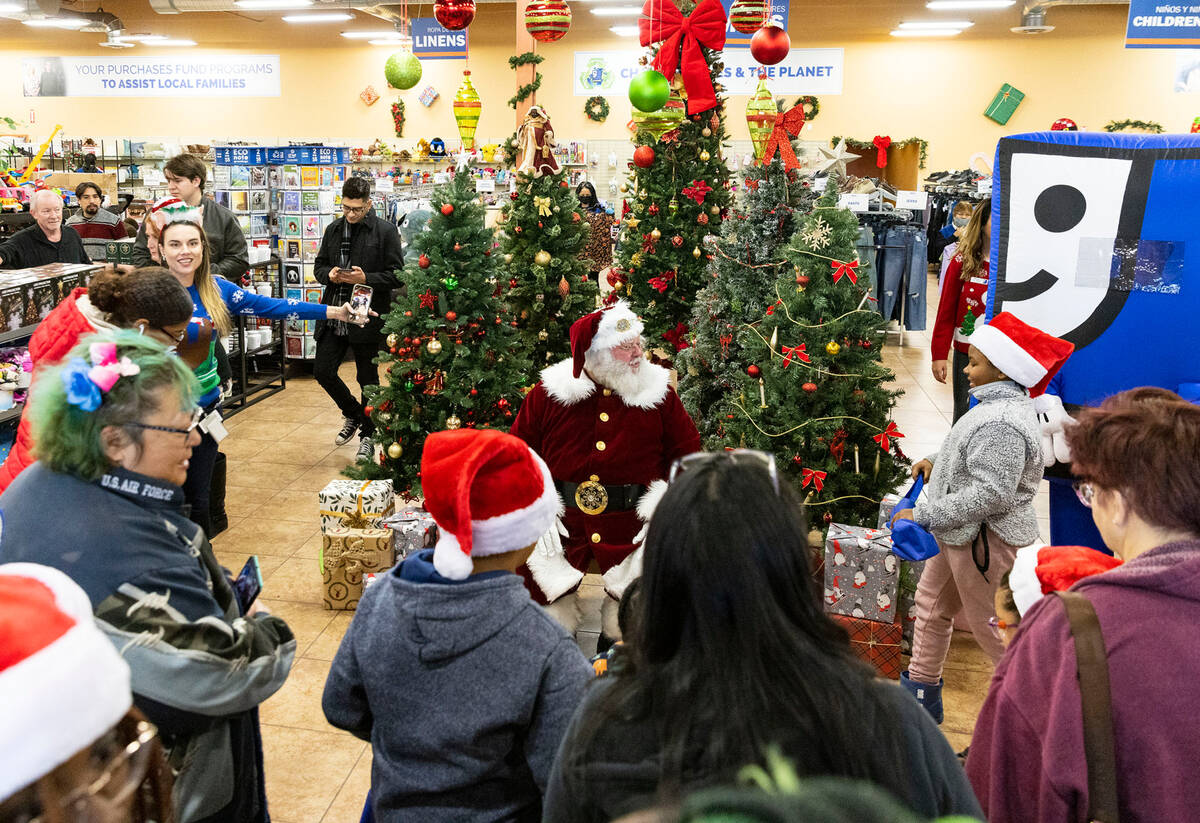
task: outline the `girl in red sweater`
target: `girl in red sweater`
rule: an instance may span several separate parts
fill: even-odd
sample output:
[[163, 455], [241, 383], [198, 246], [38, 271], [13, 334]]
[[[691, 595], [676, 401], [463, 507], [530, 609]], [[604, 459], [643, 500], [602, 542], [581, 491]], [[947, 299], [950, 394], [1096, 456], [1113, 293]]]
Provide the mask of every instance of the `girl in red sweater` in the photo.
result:
[[[967, 365], [968, 338], [975, 322], [983, 320], [989, 275], [991, 203], [985, 201], [976, 207], [960, 239], [956, 253], [948, 267], [942, 286], [939, 305], [932, 336], [932, 374], [939, 383], [946, 383], [949, 366], [953, 366], [954, 423], [969, 409], [969, 387], [964, 370]], [[953, 364], [949, 362], [951, 344], [953, 344]]]

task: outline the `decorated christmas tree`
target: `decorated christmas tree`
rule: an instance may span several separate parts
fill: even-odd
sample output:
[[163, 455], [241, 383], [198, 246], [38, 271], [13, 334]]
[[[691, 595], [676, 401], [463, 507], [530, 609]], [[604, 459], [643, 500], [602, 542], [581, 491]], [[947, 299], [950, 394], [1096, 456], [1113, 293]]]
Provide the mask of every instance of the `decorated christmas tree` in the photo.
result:
[[579, 317], [595, 309], [598, 286], [587, 274], [586, 263], [579, 255], [586, 243], [589, 228], [563, 170], [535, 175], [531, 169], [518, 174], [510, 202], [502, 206], [501, 217], [504, 227], [501, 243], [504, 264], [501, 280], [503, 298], [517, 324], [521, 349], [529, 355], [535, 370], [570, 354], [568, 333], [571, 323]]
[[517, 342], [516, 321], [510, 321], [499, 296], [497, 256], [492, 253], [493, 233], [484, 227], [484, 208], [475, 193], [471, 175], [461, 172], [449, 183], [438, 188], [431, 199], [434, 212], [429, 229], [415, 237], [402, 278], [407, 285], [407, 296], [396, 299], [383, 324], [388, 350], [377, 359], [389, 366], [386, 384], [370, 391], [368, 412], [377, 426], [376, 439], [384, 448], [378, 463], [363, 460], [346, 471], [349, 476], [365, 479], [392, 479], [398, 492], [416, 487], [424, 439], [429, 432], [464, 427], [508, 429], [522, 400], [521, 388], [531, 371]]
[[880, 499], [903, 482], [908, 461], [900, 447], [901, 434], [889, 417], [899, 392], [883, 386], [893, 375], [881, 362], [884, 320], [869, 303], [867, 282], [860, 274], [855, 249], [859, 226], [853, 213], [836, 207], [837, 185], [832, 179], [813, 210], [805, 215], [785, 251], [790, 264], [768, 288], [766, 306], [758, 316], [732, 329], [740, 360], [736, 383], [717, 405], [715, 417], [723, 418], [724, 446], [756, 448], [775, 453], [779, 468], [804, 495], [815, 527], [831, 523], [874, 524]]
[[[653, 63], [673, 80], [665, 106], [645, 113], [635, 108], [633, 120], [637, 127], [631, 183], [625, 185], [625, 202], [616, 254], [620, 292], [643, 318], [650, 349], [660, 348], [672, 355], [688, 346], [687, 336], [696, 293], [709, 282], [706, 235], [718, 234], [730, 197], [727, 184], [729, 174], [720, 150], [726, 135], [722, 89], [717, 80], [723, 70], [719, 49], [723, 47], [725, 18], [719, 4], [707, 3], [698, 8], [687, 0], [678, 3], [687, 25], [675, 18], [670, 2], [656, 6], [650, 19], [643, 19], [643, 45], [661, 45]], [[631, 87], [631, 97], [651, 86], [638, 76]]]

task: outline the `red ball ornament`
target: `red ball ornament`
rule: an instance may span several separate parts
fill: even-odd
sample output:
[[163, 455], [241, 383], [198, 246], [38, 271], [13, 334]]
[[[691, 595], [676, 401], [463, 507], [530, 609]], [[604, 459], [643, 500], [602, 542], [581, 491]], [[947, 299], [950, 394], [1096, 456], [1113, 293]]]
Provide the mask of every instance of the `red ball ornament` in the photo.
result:
[[437, 22], [447, 29], [455, 31], [467, 28], [475, 16], [476, 6], [474, 0], [435, 0], [434, 7], [434, 15]]
[[863, 349], [872, 349], [872, 341], [868, 339], [864, 339], [860, 344]]
[[525, 25], [528, 33], [538, 42], [553, 42], [562, 38], [570, 28], [572, 15], [570, 7], [564, 0], [536, 0], [529, 4], [525, 12]]
[[801, 274], [797, 274], [795, 278], [796, 284], [801, 287], [805, 287], [810, 283], [810, 279], [807, 275]]
[[403, 316], [410, 317], [412, 316], [412, 311], [405, 311]]
[[653, 203], [648, 206], [648, 213], [651, 215], [658, 215], [660, 210], [657, 204]]
[[510, 199], [514, 201], [518, 199], [518, 192], [514, 191], [510, 191]]
[[523, 232], [522, 226], [518, 225], [514, 227], [514, 233], [519, 234]]
[[375, 410], [373, 406], [365, 406], [363, 411], [365, 415], [369, 417], [373, 415], [374, 411]]
[[801, 386], [803, 391], [810, 393], [816, 392], [818, 387], [815, 383], [807, 382]]
[[476, 388], [472, 388], [469, 392], [471, 396], [475, 396], [478, 394], [478, 390]]
[[833, 517], [832, 513], [827, 511], [823, 516], [823, 521], [825, 525], [830, 525], [833, 521]]
[[430, 260], [428, 256], [424, 254], [421, 254], [418, 259], [418, 266], [422, 269], [428, 269], [430, 265]]
[[499, 325], [503, 322], [502, 321], [500, 317], [496, 317], [494, 323], [495, 321], [495, 325]]
[[560, 187], [563, 188], [567, 188], [569, 187], [569, 183], [565, 180], [564, 180], [560, 182]]
[[634, 153], [633, 160], [634, 164], [640, 168], [649, 168], [654, 162], [656, 154], [654, 149], [649, 146], [643, 145], [636, 148]]
[[460, 251], [462, 247], [460, 246], [462, 245], [456, 242], [454, 245], [454, 250], [456, 251]]
[[754, 364], [749, 364], [746, 369], [747, 374], [753, 378], [759, 377], [761, 372], [760, 368]]
[[756, 61], [764, 65], [774, 65], [785, 59], [790, 51], [790, 39], [786, 31], [779, 26], [771, 24], [762, 27], [752, 36], [750, 48], [751, 54]]
[[445, 313], [445, 317], [448, 322], [455, 322], [457, 318], [457, 314], [453, 311], [449, 311]]
[[443, 215], [448, 216], [452, 215], [455, 209], [452, 203], [446, 203], [441, 206], [440, 210]]
[[577, 212], [572, 212], [572, 222], [577, 223], [581, 221], [581, 215]]
[[497, 402], [497, 406], [502, 409], [508, 407], [509, 403], [508, 399], [501, 397]]

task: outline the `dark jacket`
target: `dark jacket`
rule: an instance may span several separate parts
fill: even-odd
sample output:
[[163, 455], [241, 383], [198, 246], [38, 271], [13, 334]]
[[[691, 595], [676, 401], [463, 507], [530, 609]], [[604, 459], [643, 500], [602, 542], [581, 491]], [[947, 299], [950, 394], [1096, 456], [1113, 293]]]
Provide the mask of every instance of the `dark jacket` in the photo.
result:
[[433, 571], [430, 549], [409, 558], [365, 590], [335, 658], [325, 688], [322, 704], [328, 722], [373, 743], [372, 796], [376, 819], [381, 822], [540, 821], [543, 792], [562, 736], [593, 672], [573, 639], [530, 599], [518, 574], [488, 573], [459, 582], [444, 580]]
[[[130, 666], [135, 704], [158, 726], [176, 774], [173, 793], [177, 823], [260, 823], [267, 820], [257, 706], [284, 685], [297, 647], [288, 625], [268, 614], [242, 619], [236, 598], [201, 529], [185, 517], [182, 488], [117, 468], [95, 483], [55, 472], [37, 462], [19, 476], [0, 498], [0, 562], [36, 562], [62, 570], [89, 595], [98, 623]], [[55, 500], [55, 512], [47, 517], [45, 501]]]
[[[240, 228], [233, 213], [210, 198], [204, 198], [202, 226], [210, 247], [212, 273], [239, 284], [248, 267], [247, 238]], [[143, 221], [139, 227], [133, 250], [133, 266], [160, 265], [151, 258], [146, 234], [147, 221]]]
[[[544, 823], [601, 823], [656, 804], [660, 777], [658, 736], [652, 722], [629, 722], [611, 717], [606, 719], [577, 771], [564, 766], [578, 756], [578, 732], [584, 717], [592, 711], [598, 701], [622, 676], [598, 678], [575, 714], [556, 761], [545, 798]], [[874, 682], [889, 705], [885, 718], [862, 717], [864, 728], [881, 725], [902, 730], [904, 757], [896, 765], [897, 780], [908, 787], [907, 796], [898, 797], [917, 813], [927, 818], [958, 814], [983, 818], [978, 804], [954, 753], [926, 711], [897, 685], [880, 680]], [[702, 777], [689, 784], [688, 790], [735, 782], [735, 768], [727, 775]], [[784, 756], [788, 754], [789, 745], [782, 745]]]
[[9, 269], [29, 268], [54, 263], [68, 263], [87, 264], [92, 262], [85, 249], [80, 235], [72, 228], [64, 224], [61, 228], [61, 239], [57, 244], [49, 241], [39, 225], [35, 223], [15, 233], [0, 246], [0, 268]]
[[[350, 337], [352, 341], [374, 340], [380, 333], [384, 316], [391, 308], [392, 290], [402, 285], [397, 274], [404, 264], [399, 232], [395, 226], [369, 211], [363, 220], [351, 227], [350, 265], [360, 267], [366, 275], [366, 284], [373, 288], [371, 308], [380, 315], [362, 328], [350, 326]], [[349, 301], [353, 286], [349, 284], [331, 283], [329, 276], [330, 270], [340, 264], [340, 248], [346, 219], [342, 217], [333, 221], [326, 229], [314, 264], [314, 276], [325, 288], [322, 301], [325, 305], [340, 305]], [[317, 321], [315, 336], [320, 339], [327, 325], [326, 321]]]

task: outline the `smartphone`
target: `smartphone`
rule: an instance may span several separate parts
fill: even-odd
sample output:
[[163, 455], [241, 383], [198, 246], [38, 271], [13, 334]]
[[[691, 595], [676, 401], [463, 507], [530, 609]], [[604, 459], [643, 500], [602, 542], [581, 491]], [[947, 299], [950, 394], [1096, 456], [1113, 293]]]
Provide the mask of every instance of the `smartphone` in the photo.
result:
[[371, 286], [358, 284], [354, 286], [351, 296], [350, 303], [351, 312], [358, 317], [364, 322], [368, 319], [373, 290]]
[[249, 609], [262, 590], [263, 582], [258, 556], [250, 556], [243, 568], [233, 583], [233, 588], [239, 600], [243, 616]]

